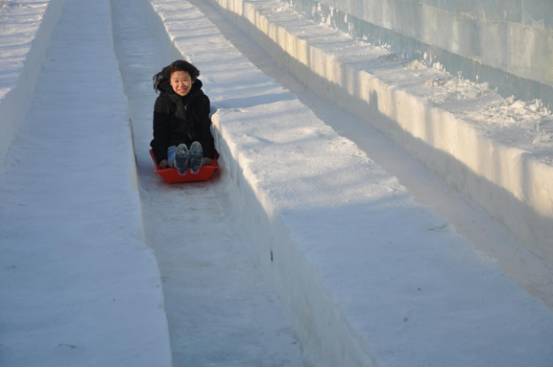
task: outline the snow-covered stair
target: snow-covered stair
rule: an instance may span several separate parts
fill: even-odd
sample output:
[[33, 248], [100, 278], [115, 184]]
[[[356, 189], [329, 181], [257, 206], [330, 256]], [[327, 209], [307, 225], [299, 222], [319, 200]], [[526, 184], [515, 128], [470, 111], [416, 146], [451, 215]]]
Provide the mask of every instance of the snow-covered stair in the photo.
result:
[[268, 277], [273, 281], [289, 311], [301, 340], [306, 359], [310, 364], [333, 365], [542, 365], [553, 363], [553, 312], [502, 274], [492, 260], [481, 256], [442, 219], [416, 203], [401, 185], [353, 144], [325, 125], [293, 95], [263, 74], [237, 51], [197, 9], [187, 1], [155, 0], [153, 6], [178, 50], [201, 69], [208, 93], [218, 108], [214, 121], [218, 147], [222, 154], [223, 167], [236, 183], [235, 205], [244, 207], [242, 222], [255, 239], [253, 248]]
[[[0, 176], [0, 365], [57, 366], [162, 366], [171, 364], [171, 354], [159, 272], [153, 253], [145, 243], [131, 142], [126, 100], [113, 48], [109, 1], [70, 0], [59, 4], [54, 0], [49, 6], [62, 6], [60, 19], [53, 31], [50, 42], [37, 45], [47, 51], [43, 62], [39, 60], [35, 93], [27, 96], [29, 109], [19, 126], [6, 160], [6, 169]], [[0, 48], [2, 55], [8, 46], [2, 43]]]

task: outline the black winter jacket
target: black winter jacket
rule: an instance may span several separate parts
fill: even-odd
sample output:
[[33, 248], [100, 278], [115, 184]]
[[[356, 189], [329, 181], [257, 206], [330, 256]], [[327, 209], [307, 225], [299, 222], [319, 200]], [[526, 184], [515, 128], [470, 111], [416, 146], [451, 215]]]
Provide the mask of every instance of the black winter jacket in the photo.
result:
[[203, 83], [197, 79], [193, 84], [190, 92], [185, 96], [180, 96], [175, 93], [168, 82], [162, 83], [159, 88], [161, 92], [155, 102], [153, 118], [153, 139], [150, 144], [158, 163], [162, 160], [167, 159], [167, 150], [169, 146], [185, 143], [189, 146], [194, 141], [198, 141], [202, 144], [204, 152], [204, 157], [217, 158], [217, 153], [214, 147], [213, 137], [211, 133], [210, 104], [209, 98], [204, 94], [201, 88]]

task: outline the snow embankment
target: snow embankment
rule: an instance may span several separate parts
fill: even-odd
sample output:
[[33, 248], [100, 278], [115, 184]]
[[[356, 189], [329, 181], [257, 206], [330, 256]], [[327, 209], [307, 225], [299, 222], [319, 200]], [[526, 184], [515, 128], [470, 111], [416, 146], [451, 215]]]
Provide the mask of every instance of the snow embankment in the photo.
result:
[[52, 31], [61, 14], [62, 0], [51, 1], [43, 0], [23, 0], [16, 2], [6, 2], [0, 8], [0, 40], [2, 40], [0, 58], [0, 114], [2, 118], [0, 140], [0, 172], [2, 171], [6, 154], [16, 132], [30, 104], [30, 100], [48, 47]]
[[[107, 0], [52, 2], [59, 20], [53, 28], [52, 19], [43, 21], [50, 27], [48, 40], [38, 35], [31, 44], [41, 49], [40, 57], [32, 50], [25, 55], [33, 60], [21, 60], [21, 65], [34, 65], [31, 71], [16, 69], [19, 79], [13, 82], [14, 89], [24, 86], [12, 102], [26, 115], [15, 127], [17, 131], [6, 157], [5, 169], [0, 175], [0, 334], [0, 365], [69, 366], [158, 366], [171, 364], [171, 352], [159, 272], [153, 252], [145, 243], [126, 101], [113, 47], [109, 6]], [[28, 17], [6, 19], [2, 26], [15, 31], [29, 23], [40, 22], [41, 14], [25, 13]], [[2, 55], [13, 50], [2, 42], [0, 49]], [[6, 58], [4, 71], [13, 66]], [[21, 2], [22, 10], [30, 3]]]
[[372, 123], [378, 128], [392, 136], [455, 187], [467, 193], [513, 231], [532, 251], [553, 265], [553, 144], [553, 115], [539, 101], [525, 102], [503, 98], [484, 84], [475, 84], [449, 74], [437, 63], [431, 68], [418, 61], [408, 63], [386, 49], [353, 39], [324, 25], [317, 24], [303, 18], [281, 1], [218, 0], [218, 5], [251, 23], [256, 31], [252, 33], [269, 52], [305, 84]]
[[231, 45], [199, 10], [186, 1], [154, 0], [152, 4], [175, 48], [201, 70], [205, 88], [218, 110], [214, 115], [214, 132], [224, 171], [236, 185], [231, 196], [242, 211], [243, 228], [255, 238], [253, 251], [262, 269], [278, 290], [300, 337], [307, 363], [320, 365], [487, 365], [550, 364], [553, 360], [553, 313], [504, 276], [492, 261], [478, 255], [473, 248], [453, 231], [447, 222], [416, 203], [403, 187], [352, 143], [324, 124], [291, 93], [263, 74]]

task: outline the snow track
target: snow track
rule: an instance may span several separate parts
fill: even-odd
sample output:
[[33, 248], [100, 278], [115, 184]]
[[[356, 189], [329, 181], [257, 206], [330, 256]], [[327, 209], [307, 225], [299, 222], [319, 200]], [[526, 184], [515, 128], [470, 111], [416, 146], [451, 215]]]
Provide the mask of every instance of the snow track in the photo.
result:
[[130, 107], [136, 156], [147, 237], [157, 256], [161, 272], [175, 365], [268, 365], [275, 366], [303, 364], [299, 346], [279, 300], [267, 284], [250, 251], [248, 229], [242, 228], [235, 219], [241, 215], [233, 206], [230, 196], [234, 195], [233, 185], [227, 172], [207, 183], [167, 186], [155, 175], [148, 152], [152, 123], [152, 111], [155, 94], [152, 88], [151, 77], [170, 61], [181, 57], [171, 46], [166, 34], [157, 32], [160, 28], [152, 14], [144, 11], [147, 4], [121, 0], [112, 2], [115, 41]]

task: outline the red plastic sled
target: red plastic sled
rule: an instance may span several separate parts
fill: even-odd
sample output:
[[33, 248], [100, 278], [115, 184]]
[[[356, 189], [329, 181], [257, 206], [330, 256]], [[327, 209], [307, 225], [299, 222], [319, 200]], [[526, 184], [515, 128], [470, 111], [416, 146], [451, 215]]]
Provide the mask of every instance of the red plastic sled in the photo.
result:
[[177, 172], [176, 168], [161, 168], [157, 163], [157, 161], [154, 155], [153, 150], [150, 150], [150, 154], [153, 161], [155, 165], [155, 171], [165, 182], [169, 184], [178, 183], [193, 182], [206, 181], [212, 178], [213, 174], [219, 169], [218, 164], [215, 158], [211, 163], [203, 165], [198, 173], [193, 174], [189, 169], [185, 175], [181, 175]]

